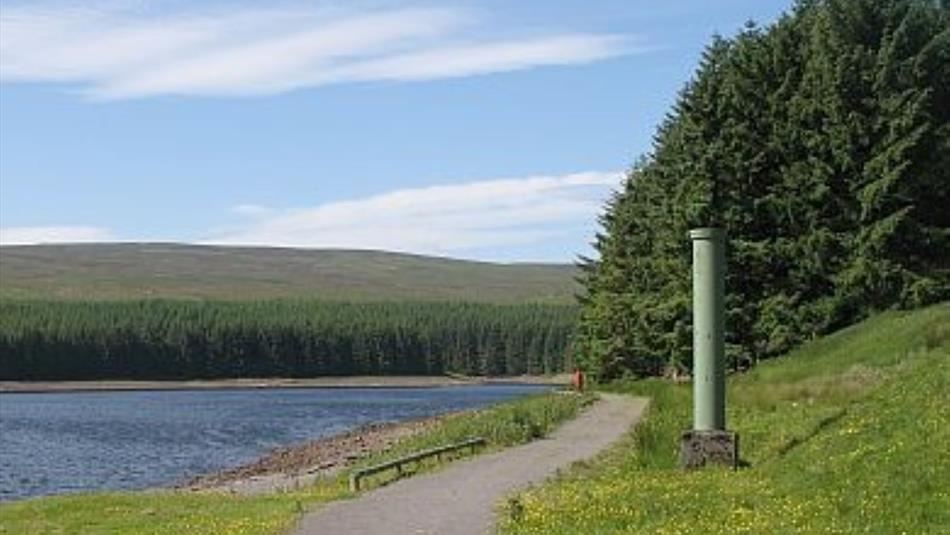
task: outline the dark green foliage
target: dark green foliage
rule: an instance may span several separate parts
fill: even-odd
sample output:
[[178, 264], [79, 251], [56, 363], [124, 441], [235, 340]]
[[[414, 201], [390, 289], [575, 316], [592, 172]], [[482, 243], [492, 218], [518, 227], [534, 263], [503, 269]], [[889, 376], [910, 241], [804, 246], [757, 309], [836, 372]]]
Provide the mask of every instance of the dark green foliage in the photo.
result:
[[567, 366], [569, 337], [576, 325], [576, 307], [561, 305], [498, 305], [463, 303], [341, 303], [309, 301], [216, 302], [168, 301], [73, 302], [4, 300], [0, 302], [0, 380], [173, 379], [259, 377], [308, 377], [328, 375], [390, 375], [459, 373], [481, 375], [541, 374], [561, 371]]
[[687, 364], [690, 356], [690, 227], [721, 226], [728, 231], [727, 334], [730, 362], [735, 365], [779, 354], [813, 336], [856, 321], [879, 309], [920, 306], [950, 298], [947, 261], [950, 191], [950, 11], [936, 2], [919, 0], [818, 0], [801, 2], [767, 30], [750, 24], [733, 39], [715, 38], [704, 54], [699, 69], [656, 134], [653, 153], [631, 169], [624, 189], [610, 202], [601, 221], [604, 230], [595, 243], [601, 259], [583, 262], [584, 304], [577, 350], [585, 365], [605, 376], [658, 374], [669, 364]]

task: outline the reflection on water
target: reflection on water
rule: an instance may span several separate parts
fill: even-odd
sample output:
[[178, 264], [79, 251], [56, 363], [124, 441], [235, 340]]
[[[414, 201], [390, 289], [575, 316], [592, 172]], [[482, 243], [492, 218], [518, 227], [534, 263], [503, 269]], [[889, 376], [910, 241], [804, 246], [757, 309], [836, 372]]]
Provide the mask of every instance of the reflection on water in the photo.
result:
[[493, 385], [434, 388], [338, 389], [300, 389], [57, 393], [53, 394], [0, 394], [0, 500], [77, 491], [131, 489], [173, 484], [191, 476], [250, 461], [273, 448], [338, 433], [366, 423], [410, 419], [482, 406], [534, 391], [541, 387], [518, 385]]

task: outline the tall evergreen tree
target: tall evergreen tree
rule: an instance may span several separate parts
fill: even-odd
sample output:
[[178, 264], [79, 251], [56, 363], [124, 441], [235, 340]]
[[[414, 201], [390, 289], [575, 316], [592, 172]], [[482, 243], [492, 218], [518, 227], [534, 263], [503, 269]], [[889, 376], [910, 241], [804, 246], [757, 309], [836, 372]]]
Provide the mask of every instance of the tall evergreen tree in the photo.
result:
[[686, 232], [693, 226], [718, 225], [728, 230], [727, 337], [729, 358], [736, 365], [781, 353], [808, 337], [855, 321], [872, 311], [895, 306], [916, 306], [950, 297], [947, 266], [950, 171], [950, 15], [945, 3], [920, 0], [814, 0], [798, 2], [790, 12], [766, 30], [750, 24], [732, 39], [716, 37], [706, 49], [698, 70], [655, 135], [653, 152], [630, 170], [624, 188], [608, 203], [595, 244], [600, 259], [582, 261], [584, 294], [576, 357], [602, 376], [658, 374], [668, 365], [688, 366], [690, 350], [690, 247]]

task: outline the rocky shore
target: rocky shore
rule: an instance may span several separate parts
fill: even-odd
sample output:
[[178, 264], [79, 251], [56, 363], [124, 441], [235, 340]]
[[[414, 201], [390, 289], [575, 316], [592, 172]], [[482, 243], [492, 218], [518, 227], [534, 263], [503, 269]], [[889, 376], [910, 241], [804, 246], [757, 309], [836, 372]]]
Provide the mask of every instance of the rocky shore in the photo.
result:
[[221, 491], [244, 495], [293, 490], [310, 484], [319, 477], [330, 475], [373, 453], [385, 450], [399, 440], [423, 432], [433, 426], [439, 417], [402, 422], [370, 424], [341, 434], [314, 440], [300, 445], [276, 449], [251, 463], [200, 476], [177, 486], [178, 489], [197, 491]]
[[250, 389], [277, 388], [412, 388], [514, 383], [519, 384], [542, 384], [561, 385], [569, 383], [569, 375], [563, 374], [547, 376], [469, 377], [465, 376], [360, 376], [304, 378], [260, 378], [205, 380], [159, 381], [110, 380], [90, 381], [0, 381], [0, 393], [45, 393], [99, 391], [183, 390]]

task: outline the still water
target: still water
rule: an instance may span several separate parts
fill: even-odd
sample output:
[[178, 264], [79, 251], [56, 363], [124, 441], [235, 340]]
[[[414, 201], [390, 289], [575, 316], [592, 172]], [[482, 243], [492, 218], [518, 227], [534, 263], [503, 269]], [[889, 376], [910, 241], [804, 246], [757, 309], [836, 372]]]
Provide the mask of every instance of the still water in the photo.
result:
[[175, 484], [192, 476], [251, 461], [271, 449], [345, 431], [372, 422], [397, 421], [480, 407], [545, 388], [520, 384], [431, 388], [336, 389], [328, 388], [206, 391], [95, 392], [43, 394], [0, 394], [0, 501], [36, 496], [80, 491], [134, 489]]

